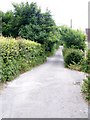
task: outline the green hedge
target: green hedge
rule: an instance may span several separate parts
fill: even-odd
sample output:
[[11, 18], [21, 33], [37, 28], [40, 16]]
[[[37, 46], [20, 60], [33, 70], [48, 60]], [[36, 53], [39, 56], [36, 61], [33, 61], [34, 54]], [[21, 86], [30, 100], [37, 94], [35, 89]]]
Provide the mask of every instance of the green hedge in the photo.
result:
[[83, 61], [81, 63], [81, 71], [85, 72], [90, 74], [90, 50], [88, 50], [87, 53], [87, 55], [85, 59], [83, 59]]
[[63, 52], [65, 65], [67, 67], [72, 64], [72, 65], [80, 63], [80, 62], [83, 58], [83, 52], [79, 51], [81, 50], [69, 48], [64, 48]]
[[88, 67], [87, 72], [90, 73], [90, 50], [88, 50], [87, 61]]
[[83, 94], [84, 92], [85, 94], [86, 99], [90, 101], [90, 50], [88, 50], [87, 58], [85, 62], [82, 66], [83, 68], [84, 66], [85, 72], [89, 73], [88, 77], [86, 78], [88, 79], [85, 79], [83, 84], [82, 87]]
[[36, 43], [29, 40], [19, 39], [21, 40], [16, 40], [12, 38], [8, 38], [0, 37], [0, 80], [3, 82], [11, 80], [22, 72], [26, 71], [39, 64], [43, 63], [46, 59], [45, 51], [44, 50], [42, 46], [41, 45], [41, 44]]
[[83, 50], [84, 51], [86, 47], [85, 43], [86, 37], [85, 33], [84, 32], [80, 30], [75, 30], [70, 28], [70, 27], [64, 26], [59, 27], [62, 29], [60, 29], [61, 39], [64, 43], [67, 48], [71, 48]]
[[90, 101], [90, 76], [88, 76], [86, 80], [85, 78], [83, 85], [82, 86], [82, 92], [85, 93], [86, 99]]

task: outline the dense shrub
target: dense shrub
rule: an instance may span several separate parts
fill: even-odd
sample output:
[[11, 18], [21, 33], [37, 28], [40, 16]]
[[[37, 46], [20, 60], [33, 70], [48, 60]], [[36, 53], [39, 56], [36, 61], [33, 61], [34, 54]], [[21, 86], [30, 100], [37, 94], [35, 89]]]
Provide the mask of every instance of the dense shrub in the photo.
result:
[[66, 66], [68, 67], [70, 64], [78, 64], [83, 58], [83, 54], [80, 50], [74, 49], [72, 49], [68, 48], [70, 49], [67, 48], [63, 50], [64, 57], [65, 65]]
[[88, 50], [87, 61], [88, 67], [87, 70], [89, 74], [90, 72], [90, 50]]
[[85, 50], [85, 46], [87, 45], [85, 45], [86, 35], [84, 34], [85, 33], [80, 30], [75, 30], [70, 28], [66, 26], [61, 26], [60, 29], [61, 38], [63, 42], [64, 42], [66, 47], [69, 48], [79, 49], [84, 51]]
[[77, 64], [75, 63], [71, 64], [67, 67], [74, 70], [81, 71], [81, 67], [80, 63]]
[[86, 100], [87, 98], [90, 102], [90, 76], [88, 76], [87, 79], [85, 79], [83, 83], [82, 88], [83, 93], [87, 94], [86, 95]]
[[33, 1], [30, 5], [28, 2], [24, 3], [23, 2], [19, 4], [13, 3], [14, 11], [7, 11], [6, 13], [2, 12], [0, 12], [0, 13], [2, 16], [2, 35], [6, 37], [11, 36], [15, 38], [19, 36], [20, 36], [25, 39], [31, 40], [39, 43], [43, 45], [45, 45], [45, 49], [46, 53], [49, 52], [49, 54], [53, 52], [55, 47], [55, 44], [61, 39], [59, 38], [60, 34], [58, 28], [55, 23], [54, 19], [52, 17], [51, 13], [48, 9], [43, 13], [36, 3], [33, 3]]
[[90, 50], [88, 50], [86, 58], [84, 58], [81, 62], [81, 71], [85, 72], [90, 73]]
[[55, 31], [52, 33], [52, 31], [49, 35], [48, 40], [44, 45], [45, 45], [45, 51], [47, 56], [49, 56], [53, 54], [56, 50], [57, 49], [59, 48], [60, 44], [60, 35], [59, 35], [57, 30]]
[[32, 67], [44, 62], [46, 58], [44, 49], [42, 48], [41, 44], [36, 43], [29, 40], [30, 41], [26, 40], [16, 40], [12, 38], [4, 38], [0, 37], [0, 80], [3, 81], [8, 81], [12, 79], [16, 76], [21, 72], [23, 72], [30, 69], [31, 67], [32, 69]]

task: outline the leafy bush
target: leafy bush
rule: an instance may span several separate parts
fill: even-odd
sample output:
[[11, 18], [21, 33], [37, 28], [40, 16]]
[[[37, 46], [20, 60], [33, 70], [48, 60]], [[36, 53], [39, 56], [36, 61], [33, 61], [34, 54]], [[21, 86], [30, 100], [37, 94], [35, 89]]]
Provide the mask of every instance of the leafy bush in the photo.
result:
[[81, 67], [80, 63], [77, 64], [73, 62], [73, 64], [71, 64], [67, 67], [74, 70], [81, 71]]
[[87, 67], [87, 72], [90, 73], [90, 50], [88, 50], [87, 60], [88, 68]]
[[64, 58], [66, 68], [67, 67], [71, 64], [74, 64], [72, 65], [77, 64], [83, 59], [83, 54], [80, 50], [74, 49], [72, 49], [68, 48], [70, 49], [67, 48], [63, 50]]
[[84, 58], [81, 62], [81, 71], [85, 72], [90, 73], [90, 50], [88, 50], [86, 58]]
[[49, 56], [53, 54], [56, 50], [57, 49], [59, 48], [60, 42], [60, 33], [59, 35], [58, 30], [52, 32], [50, 32], [48, 37], [48, 41], [46, 41], [44, 45], [45, 45], [45, 49], [47, 56]]
[[12, 38], [6, 38], [0, 37], [0, 80], [3, 81], [8, 81], [12, 79], [22, 72], [23, 72], [30, 69], [31, 68], [37, 65], [42, 63], [46, 60], [45, 51], [42, 47], [41, 44], [36, 43], [29, 40], [30, 41], [26, 40], [22, 39], [23, 40], [16, 40]]
[[86, 95], [86, 99], [90, 100], [90, 76], [88, 76], [87, 79], [85, 79], [83, 83], [82, 88], [83, 93], [87, 94]]
[[54, 52], [56, 44], [57, 44], [60, 39], [59, 37], [60, 35], [58, 28], [55, 23], [55, 22], [52, 17], [51, 12], [47, 9], [43, 14], [40, 8], [37, 4], [32, 2], [30, 5], [28, 2], [24, 3], [23, 2], [19, 4], [17, 4], [13, 3], [14, 11], [7, 11], [6, 13], [2, 12], [0, 12], [2, 15], [2, 35], [6, 37], [11, 36], [17, 38], [19, 36], [25, 39], [31, 40], [35, 42], [37, 42], [43, 45], [45, 45], [45, 48], [46, 54], [50, 55]]
[[62, 41], [64, 42], [66, 47], [69, 48], [79, 49], [84, 51], [86, 46], [85, 44], [86, 36], [83, 32], [79, 30], [75, 30], [70, 28], [66, 26], [61, 26], [60, 29], [61, 27], [60, 32]]

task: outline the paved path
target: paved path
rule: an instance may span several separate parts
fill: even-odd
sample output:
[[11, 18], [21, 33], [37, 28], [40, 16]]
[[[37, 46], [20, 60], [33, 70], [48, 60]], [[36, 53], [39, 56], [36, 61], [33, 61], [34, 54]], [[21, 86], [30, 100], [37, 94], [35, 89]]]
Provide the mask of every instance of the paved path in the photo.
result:
[[88, 106], [86, 102], [84, 100], [81, 93], [81, 88], [79, 84], [73, 84], [76, 82], [81, 82], [85, 75], [84, 73], [79, 73], [81, 72], [74, 71], [64, 68], [64, 63], [62, 55], [62, 47], [60, 47], [60, 48], [53, 57], [48, 58], [47, 62], [37, 67], [26, 73], [21, 75], [16, 79], [8, 84], [7, 88], [1, 93], [0, 98], [0, 108], [2, 104], [2, 107], [0, 111], [1, 113], [1, 117], [6, 118], [6, 117], [11, 118], [87, 118], [88, 116]]

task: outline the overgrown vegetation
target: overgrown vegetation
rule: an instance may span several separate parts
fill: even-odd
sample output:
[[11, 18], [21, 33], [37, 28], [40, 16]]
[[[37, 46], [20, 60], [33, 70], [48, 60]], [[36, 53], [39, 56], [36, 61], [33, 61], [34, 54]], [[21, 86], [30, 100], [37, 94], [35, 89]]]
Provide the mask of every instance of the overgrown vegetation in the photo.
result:
[[[3, 82], [11, 80], [22, 72], [26, 71], [39, 64], [43, 63], [46, 59], [46, 57], [52, 55], [59, 46], [60, 44], [64, 45], [63, 55], [64, 55], [65, 66], [71, 69], [73, 69], [90, 73], [90, 49], [85, 59], [84, 54], [86, 47], [85, 43], [86, 37], [86, 36], [82, 31], [78, 30], [74, 30], [66, 26], [63, 26], [57, 27], [54, 20], [53, 21], [52, 16], [49, 10], [46, 10], [46, 12], [42, 13], [41, 9], [37, 6], [37, 4], [32, 2], [30, 5], [28, 2], [24, 3], [23, 2], [20, 4], [13, 4], [14, 10], [15, 11], [8, 11], [5, 13], [1, 11], [0, 10], [0, 15], [1, 19], [0, 20], [2, 24], [2, 29], [0, 26], [0, 35], [2, 30], [2, 35], [5, 37], [0, 37], [0, 80]], [[88, 77], [86, 81], [85, 79], [82, 89], [83, 87], [83, 92], [87, 94], [87, 99], [89, 99], [90, 101], [90, 77]]]
[[71, 65], [79, 64], [83, 58], [83, 52], [79, 50], [70, 48], [65, 48], [63, 51], [64, 58], [65, 66], [68, 67]]
[[[23, 2], [19, 4], [13, 3], [14, 11], [8, 11], [5, 13], [1, 11], [0, 12], [0, 16], [2, 19], [2, 36], [4, 36], [3, 39], [1, 36], [0, 41], [0, 79], [3, 81], [7, 81], [12, 79], [20, 73], [20, 72], [25, 71], [29, 69], [38, 64], [43, 63], [46, 59], [46, 57], [52, 55], [59, 46], [60, 44], [60, 35], [59, 30], [55, 23], [55, 22], [52, 18], [52, 16], [49, 10], [45, 10], [47, 11], [43, 13], [36, 3], [33, 3], [33, 1], [30, 5], [28, 2], [24, 3]], [[4, 38], [4, 37], [6, 37], [8, 38]], [[13, 38], [9, 38], [9, 37], [11, 37]], [[16, 38], [17, 40], [17, 41], [15, 40]], [[30, 41], [35, 41], [33, 42]]]
[[65, 66], [73, 69], [80, 70], [81, 70], [81, 63], [83, 63], [84, 57], [84, 52], [86, 47], [85, 43], [86, 37], [84, 33], [82, 31], [78, 30], [74, 30], [66, 26], [61, 26], [60, 30], [61, 38], [63, 42], [64, 46], [63, 54], [64, 56]]
[[[61, 26], [60, 32], [61, 34], [61, 38], [64, 44], [63, 54], [65, 63], [65, 66], [71, 69], [72, 69], [85, 72], [90, 74], [90, 50], [87, 51], [89, 52], [86, 51], [87, 52], [86, 55], [87, 54], [85, 58], [85, 54], [86, 46], [85, 43], [86, 37], [84, 33], [83, 32], [78, 30], [74, 30], [65, 26]], [[82, 86], [82, 90], [86, 95], [86, 99], [90, 100], [90, 76], [85, 80], [84, 81]]]
[[8, 38], [0, 37], [0, 81], [4, 82], [7, 81], [11, 80], [22, 72], [24, 72], [31, 69], [33, 67], [44, 62], [46, 59], [45, 51], [42, 47], [41, 44], [33, 42], [29, 40], [19, 39], [21, 40], [16, 40], [12, 38]]
[[64, 43], [64, 47], [69, 48], [79, 49], [83, 51], [85, 50], [86, 44], [85, 46], [86, 35], [80, 30], [75, 30], [66, 26], [61, 26], [60, 29], [61, 39]]
[[86, 99], [90, 101], [90, 76], [88, 76], [86, 80], [85, 78], [83, 85], [82, 86], [82, 92], [85, 93], [86, 97]]
[[87, 71], [90, 75], [90, 49], [88, 50], [87, 59], [87, 66], [88, 64], [87, 68]]
[[89, 75], [88, 75], [86, 80], [84, 80], [84, 82], [82, 86], [82, 90], [84, 94], [85, 92], [86, 98], [86, 99], [90, 101], [90, 54], [90, 50], [88, 50], [87, 58], [86, 61], [86, 65], [84, 62], [84, 65], [83, 65], [85, 69], [85, 73], [86, 71]]
[[54, 51], [57, 44], [60, 40], [60, 36], [59, 31], [55, 23], [49, 10], [46, 10], [46, 12], [42, 13], [41, 9], [37, 6], [37, 4], [32, 2], [30, 5], [28, 2], [24, 3], [23, 2], [20, 4], [14, 4], [13, 3], [14, 11], [9, 11], [5, 13], [1, 12], [2, 16], [2, 35], [6, 37], [10, 36], [15, 37], [15, 38], [19, 36], [23, 38], [37, 42], [45, 46], [45, 49], [46, 53], [49, 52], [49, 54]]

